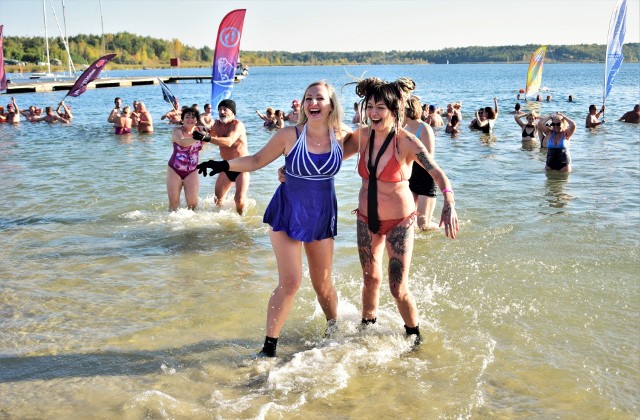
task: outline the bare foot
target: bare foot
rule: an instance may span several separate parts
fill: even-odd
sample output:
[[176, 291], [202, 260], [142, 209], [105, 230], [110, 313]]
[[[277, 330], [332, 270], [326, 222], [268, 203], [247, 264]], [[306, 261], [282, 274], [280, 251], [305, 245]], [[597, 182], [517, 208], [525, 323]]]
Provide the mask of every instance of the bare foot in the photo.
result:
[[435, 223], [430, 221], [427, 223], [426, 219], [423, 215], [418, 217], [417, 225], [418, 229], [422, 231], [431, 231], [435, 230], [439, 228], [438, 224]]

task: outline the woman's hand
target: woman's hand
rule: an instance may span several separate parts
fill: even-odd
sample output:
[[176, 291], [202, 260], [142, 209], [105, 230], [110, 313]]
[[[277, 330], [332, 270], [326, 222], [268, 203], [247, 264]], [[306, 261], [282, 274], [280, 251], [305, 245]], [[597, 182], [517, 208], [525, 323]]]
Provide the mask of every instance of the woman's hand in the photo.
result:
[[277, 172], [278, 176], [278, 181], [281, 183], [285, 183], [286, 179], [285, 174], [285, 166], [283, 165], [282, 167], [278, 168]]
[[445, 200], [442, 210], [441, 218], [439, 226], [442, 227], [444, 226], [445, 231], [445, 235], [454, 239], [459, 229], [458, 217], [456, 211], [454, 207], [454, 203], [450, 203]]

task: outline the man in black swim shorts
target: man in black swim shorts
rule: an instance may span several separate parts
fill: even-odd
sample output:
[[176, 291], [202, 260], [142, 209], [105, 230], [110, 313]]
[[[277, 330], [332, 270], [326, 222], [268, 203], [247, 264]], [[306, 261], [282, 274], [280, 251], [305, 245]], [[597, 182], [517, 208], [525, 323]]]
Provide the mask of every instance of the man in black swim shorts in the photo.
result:
[[[209, 135], [206, 136], [199, 132], [194, 132], [194, 138], [207, 141], [219, 146], [221, 159], [229, 160], [248, 155], [248, 148], [246, 130], [244, 124], [236, 118], [236, 105], [234, 101], [229, 99], [225, 99], [218, 104], [218, 116], [213, 125], [209, 130]], [[223, 204], [224, 200], [231, 187], [235, 185], [235, 193], [234, 198], [237, 212], [243, 215], [246, 202], [246, 197], [249, 185], [250, 176], [250, 172], [237, 172], [227, 171], [219, 174], [215, 186], [215, 191], [216, 203], [220, 208]]]

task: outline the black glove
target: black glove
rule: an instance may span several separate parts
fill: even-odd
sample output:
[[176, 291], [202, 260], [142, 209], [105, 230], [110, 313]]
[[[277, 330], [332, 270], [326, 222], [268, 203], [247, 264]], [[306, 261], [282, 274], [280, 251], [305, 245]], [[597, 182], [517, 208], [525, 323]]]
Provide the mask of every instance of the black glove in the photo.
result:
[[201, 163], [197, 165], [198, 173], [206, 177], [207, 175], [207, 169], [211, 169], [208, 176], [212, 176], [218, 173], [223, 172], [229, 171], [229, 165], [228, 161], [224, 160], [220, 161], [210, 160], [209, 161]]
[[204, 141], [205, 142], [209, 142], [211, 141], [211, 137], [208, 135], [201, 132], [197, 130], [195, 130], [192, 135], [192, 138], [196, 140]]

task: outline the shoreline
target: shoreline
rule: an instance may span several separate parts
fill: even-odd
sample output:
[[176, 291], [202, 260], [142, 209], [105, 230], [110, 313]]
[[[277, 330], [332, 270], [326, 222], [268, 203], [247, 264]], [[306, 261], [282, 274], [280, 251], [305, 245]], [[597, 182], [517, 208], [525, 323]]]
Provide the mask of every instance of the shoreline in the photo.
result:
[[[356, 66], [404, 65], [483, 65], [487, 64], [496, 65], [528, 64], [528, 61], [511, 61], [507, 62], [501, 61], [472, 62], [444, 63], [436, 63], [419, 61], [411, 62], [395, 62], [373, 63], [299, 63], [257, 64], [245, 63], [249, 68], [254, 67], [309, 67]], [[156, 64], [148, 65], [123, 65], [115, 63], [109, 63], [107, 67], [110, 71], [121, 70], [127, 71], [134, 70], [160, 70], [183, 69], [194, 69], [199, 68], [208, 69], [212, 67], [211, 63], [198, 62], [194, 63], [187, 63], [178, 67], [173, 67], [169, 65]], [[41, 72], [44, 67], [32, 65], [27, 66], [11, 65], [5, 65], [5, 69], [8, 79], [14, 74]], [[565, 61], [549, 60], [545, 59], [545, 65], [554, 64], [604, 64], [604, 61], [581, 60], [569, 61]], [[54, 73], [65, 73], [68, 69], [64, 66], [52, 66], [50, 70]], [[629, 61], [624, 64], [635, 64], [640, 63], [640, 61]]]

